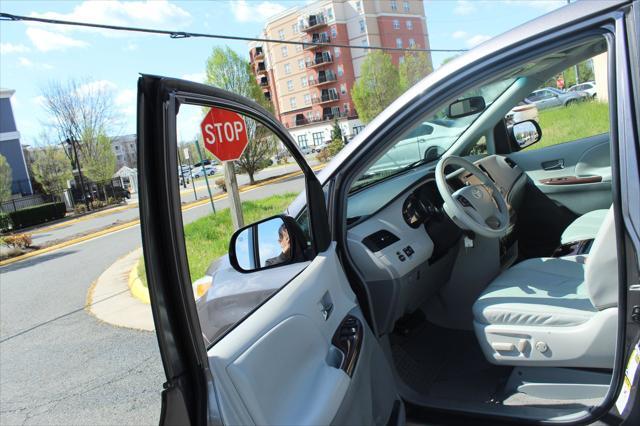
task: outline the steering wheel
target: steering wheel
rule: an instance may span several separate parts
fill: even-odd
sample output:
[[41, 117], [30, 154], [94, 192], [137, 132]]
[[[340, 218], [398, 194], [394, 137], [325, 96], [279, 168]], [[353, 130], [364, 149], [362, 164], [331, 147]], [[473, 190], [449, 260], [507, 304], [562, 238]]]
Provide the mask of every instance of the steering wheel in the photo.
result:
[[[482, 170], [466, 159], [456, 156], [449, 156], [440, 160], [436, 167], [436, 181], [437, 187], [444, 201], [444, 209], [448, 216], [461, 228], [472, 231], [480, 235], [491, 238], [498, 238], [504, 236], [507, 232], [510, 219], [506, 202], [503, 196], [494, 183]], [[482, 184], [465, 186], [454, 192], [447, 183], [445, 169], [450, 165], [459, 167], [475, 176]]]

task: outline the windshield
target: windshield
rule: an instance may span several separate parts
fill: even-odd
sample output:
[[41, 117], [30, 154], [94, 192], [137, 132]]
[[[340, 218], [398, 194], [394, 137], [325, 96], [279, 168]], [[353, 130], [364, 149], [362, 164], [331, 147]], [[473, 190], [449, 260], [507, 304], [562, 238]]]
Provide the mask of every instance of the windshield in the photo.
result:
[[[483, 112], [473, 114], [458, 118], [452, 118], [447, 115], [449, 102], [434, 114], [429, 114], [402, 134], [354, 183], [351, 190], [355, 190], [389, 177], [420, 164], [436, 160], [446, 152]], [[515, 81], [514, 77], [493, 82], [471, 90], [461, 95], [458, 99], [476, 96], [483, 96], [487, 108]]]

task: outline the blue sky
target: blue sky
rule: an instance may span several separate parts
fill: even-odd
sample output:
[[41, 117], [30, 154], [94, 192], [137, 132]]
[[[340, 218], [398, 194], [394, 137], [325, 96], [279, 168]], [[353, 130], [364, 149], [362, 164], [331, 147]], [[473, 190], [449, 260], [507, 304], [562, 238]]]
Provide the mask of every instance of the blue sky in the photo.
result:
[[[171, 39], [167, 36], [146, 35], [73, 28], [40, 24], [0, 21], [0, 87], [14, 89], [13, 108], [23, 144], [35, 144], [48, 119], [41, 106], [42, 88], [53, 80], [65, 81], [72, 78], [103, 86], [113, 91], [116, 106], [122, 117], [122, 123], [116, 131], [121, 134], [135, 133], [135, 90], [138, 73], [147, 73], [183, 78], [198, 81], [203, 78], [206, 59], [213, 47], [226, 45], [247, 56], [247, 43], [207, 39]], [[300, 0], [176, 1], [29, 1], [1, 0], [0, 12], [69, 20], [230, 35], [257, 36], [266, 17], [305, 2]], [[502, 1], [424, 0], [431, 48], [463, 49], [470, 48], [489, 38], [565, 4], [565, 0], [506, 0]], [[185, 127], [184, 134], [197, 128], [199, 116], [181, 117]], [[433, 53], [435, 68], [450, 54]]]

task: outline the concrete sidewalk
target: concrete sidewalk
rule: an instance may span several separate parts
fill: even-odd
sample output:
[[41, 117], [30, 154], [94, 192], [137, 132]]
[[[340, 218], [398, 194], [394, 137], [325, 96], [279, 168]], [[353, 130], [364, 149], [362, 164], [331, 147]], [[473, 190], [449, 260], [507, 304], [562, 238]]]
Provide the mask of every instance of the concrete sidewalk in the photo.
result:
[[145, 304], [131, 295], [128, 283], [129, 274], [142, 254], [142, 249], [138, 248], [118, 260], [103, 273], [89, 290], [87, 297], [86, 310], [100, 320], [115, 326], [147, 331], [154, 331], [154, 324], [150, 305]]

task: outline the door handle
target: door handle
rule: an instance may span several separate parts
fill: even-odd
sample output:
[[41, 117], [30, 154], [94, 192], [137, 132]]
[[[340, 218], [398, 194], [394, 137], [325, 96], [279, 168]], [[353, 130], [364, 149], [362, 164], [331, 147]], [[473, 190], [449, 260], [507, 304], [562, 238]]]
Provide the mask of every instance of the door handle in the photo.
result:
[[334, 307], [331, 296], [330, 295], [328, 291], [327, 290], [319, 302], [319, 304], [320, 310], [324, 320], [327, 321], [329, 318], [332, 312]]
[[554, 160], [543, 162], [541, 164], [542, 168], [547, 171], [552, 170], [559, 170], [564, 169], [565, 165], [563, 159], [556, 159], [558, 160]]

